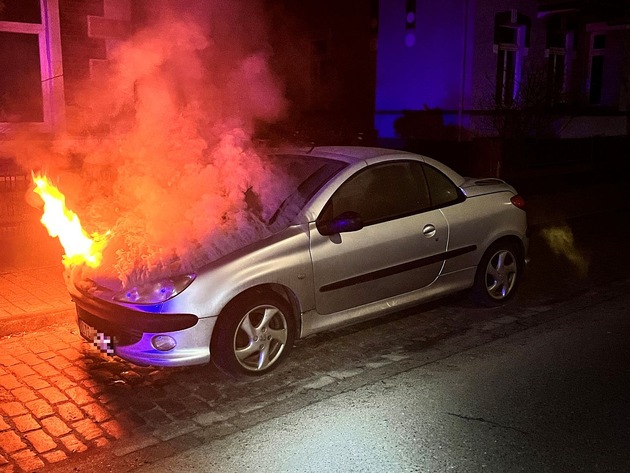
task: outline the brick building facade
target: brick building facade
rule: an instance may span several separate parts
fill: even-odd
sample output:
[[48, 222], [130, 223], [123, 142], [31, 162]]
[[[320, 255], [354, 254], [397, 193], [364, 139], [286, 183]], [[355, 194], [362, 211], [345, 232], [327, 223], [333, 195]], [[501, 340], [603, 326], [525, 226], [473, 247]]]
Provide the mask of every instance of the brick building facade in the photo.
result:
[[17, 225], [29, 216], [29, 208], [22, 196], [30, 181], [27, 167], [22, 165], [13, 143], [17, 140], [30, 142], [27, 146], [42, 146], [58, 134], [77, 131], [77, 120], [85, 112], [79, 92], [87, 81], [98, 78], [101, 70], [117, 43], [131, 35], [132, 5], [131, 0], [0, 0], [0, 68], [3, 72], [0, 83], [0, 225]]
[[[46, 134], [72, 129], [75, 114], [80, 105], [77, 100], [77, 89], [87, 80], [98, 74], [99, 66], [105, 61], [116, 43], [130, 34], [132, 9], [130, 0], [0, 0], [0, 67], [7, 72], [0, 85], [0, 133], [18, 132], [24, 129]], [[30, 97], [38, 97], [34, 102]]]

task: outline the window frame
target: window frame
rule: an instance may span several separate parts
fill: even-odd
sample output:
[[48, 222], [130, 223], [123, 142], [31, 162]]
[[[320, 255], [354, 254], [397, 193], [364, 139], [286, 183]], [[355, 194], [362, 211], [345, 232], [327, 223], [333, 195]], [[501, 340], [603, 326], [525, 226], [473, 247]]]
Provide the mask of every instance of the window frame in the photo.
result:
[[564, 101], [564, 94], [566, 94], [567, 88], [567, 57], [566, 50], [562, 48], [549, 48], [547, 60], [547, 79], [551, 102], [554, 103], [560, 103]]
[[[504, 107], [510, 107], [514, 105], [518, 96], [524, 59], [528, 52], [531, 23], [530, 18], [514, 9], [506, 11], [495, 13], [493, 51], [496, 56], [495, 87], [495, 94], [494, 99], [497, 106]], [[501, 33], [502, 28], [514, 30], [511, 42], [504, 42], [505, 38]]]
[[39, 48], [39, 59], [40, 67], [43, 122], [0, 122], [0, 135], [5, 132], [24, 131], [32, 131], [46, 133], [61, 131], [65, 126], [65, 106], [59, 11], [59, 0], [39, 0], [41, 15], [41, 23], [30, 23], [6, 21], [0, 21], [0, 31], [8, 33], [16, 33], [37, 35]]
[[[597, 106], [602, 104], [602, 97], [604, 86], [604, 73], [606, 49], [606, 31], [599, 30], [591, 31], [589, 54], [587, 92], [587, 101], [589, 105]], [[597, 38], [604, 38], [604, 44], [600, 46], [596, 45]], [[597, 71], [596, 80], [594, 80], [594, 71]]]
[[516, 68], [518, 60], [518, 46], [510, 44], [499, 44], [497, 50], [496, 92], [495, 97], [496, 102], [500, 105], [509, 106], [513, 104], [516, 97], [517, 86], [516, 81]]

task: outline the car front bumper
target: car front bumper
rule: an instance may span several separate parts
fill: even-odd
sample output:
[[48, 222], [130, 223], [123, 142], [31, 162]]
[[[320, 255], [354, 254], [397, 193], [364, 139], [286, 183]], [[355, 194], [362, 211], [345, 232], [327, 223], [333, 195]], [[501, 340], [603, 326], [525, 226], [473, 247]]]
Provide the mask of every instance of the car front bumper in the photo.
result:
[[[82, 337], [92, 343], [104, 353], [118, 356], [139, 365], [145, 365], [171, 367], [195, 365], [207, 363], [210, 359], [210, 340], [216, 317], [199, 318], [192, 314], [170, 314], [145, 312], [84, 295], [75, 289], [71, 294], [76, 305], [78, 324]], [[175, 347], [167, 351], [159, 350], [154, 346], [153, 341], [156, 336], [168, 336], [174, 341]]]

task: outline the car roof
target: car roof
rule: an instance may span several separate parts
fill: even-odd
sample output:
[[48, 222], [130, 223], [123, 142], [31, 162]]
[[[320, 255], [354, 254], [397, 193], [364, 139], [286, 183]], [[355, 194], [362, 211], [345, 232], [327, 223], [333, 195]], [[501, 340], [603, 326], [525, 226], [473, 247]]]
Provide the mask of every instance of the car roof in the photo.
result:
[[465, 178], [451, 168], [436, 160], [420, 154], [401, 150], [375, 147], [353, 146], [319, 146], [315, 147], [307, 147], [283, 149], [282, 153], [291, 153], [308, 156], [313, 156], [330, 159], [346, 163], [355, 170], [363, 165], [370, 165], [377, 161], [403, 159], [417, 160], [428, 164], [438, 169], [448, 176], [457, 186], [461, 186], [464, 182]]
[[457, 186], [461, 186], [465, 180], [462, 176], [451, 168], [436, 160], [420, 154], [401, 150], [373, 147], [349, 146], [323, 146], [312, 148], [308, 154], [335, 159], [345, 162], [351, 165], [356, 163], [363, 162], [369, 165], [377, 161], [392, 159], [406, 159], [417, 160], [429, 164], [438, 169], [448, 176]]
[[360, 161], [368, 162], [376, 158], [382, 158], [388, 156], [399, 156], [403, 155], [409, 157], [422, 158], [418, 155], [404, 151], [374, 147], [350, 146], [319, 146], [311, 149], [306, 153], [309, 154], [340, 160], [351, 164]]

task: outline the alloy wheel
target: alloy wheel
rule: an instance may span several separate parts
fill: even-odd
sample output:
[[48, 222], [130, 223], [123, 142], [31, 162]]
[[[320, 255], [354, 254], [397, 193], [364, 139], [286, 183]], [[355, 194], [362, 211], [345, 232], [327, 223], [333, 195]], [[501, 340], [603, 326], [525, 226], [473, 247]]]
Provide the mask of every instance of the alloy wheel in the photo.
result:
[[281, 356], [286, 346], [288, 337], [288, 326], [285, 314], [279, 308], [272, 305], [260, 305], [248, 311], [239, 323], [235, 332], [233, 345], [235, 358], [243, 368], [249, 371], [264, 371], [271, 367]]
[[518, 269], [517, 260], [510, 250], [503, 249], [496, 252], [489, 260], [486, 269], [486, 289], [489, 296], [493, 299], [499, 301], [509, 296], [517, 281]]

